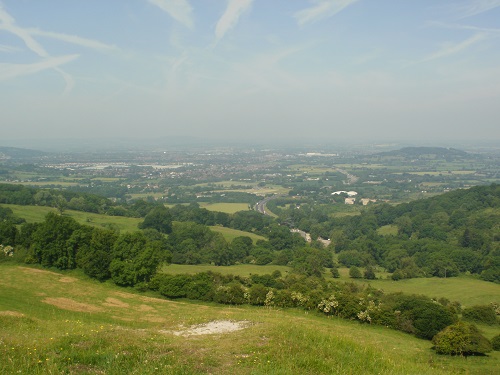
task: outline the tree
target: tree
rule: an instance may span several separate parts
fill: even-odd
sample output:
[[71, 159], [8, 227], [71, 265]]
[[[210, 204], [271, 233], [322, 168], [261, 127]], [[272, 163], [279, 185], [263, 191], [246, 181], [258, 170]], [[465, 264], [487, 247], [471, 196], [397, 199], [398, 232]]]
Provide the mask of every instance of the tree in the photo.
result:
[[367, 266], [364, 272], [363, 278], [370, 280], [374, 280], [376, 277], [375, 272], [372, 266]]
[[75, 259], [71, 258], [75, 255], [69, 251], [67, 242], [74, 231], [81, 227], [73, 218], [61, 216], [54, 213], [48, 213], [44, 222], [38, 226], [32, 236], [31, 250], [32, 254], [36, 261], [44, 266], [49, 267], [55, 266], [61, 269], [73, 268], [76, 264]]
[[433, 337], [434, 350], [439, 354], [456, 355], [465, 355], [484, 354], [490, 352], [492, 349], [492, 345], [479, 331], [475, 325], [461, 321], [460, 321], [445, 328]]
[[352, 278], [357, 278], [355, 279], [362, 278], [362, 274], [359, 268], [355, 266], [351, 266], [349, 270], [349, 276]]
[[150, 228], [155, 229], [162, 233], [166, 234], [171, 233], [172, 229], [172, 217], [168, 209], [165, 206], [161, 205], [152, 209], [146, 216], [143, 222], [139, 223], [139, 228], [142, 229]]
[[109, 267], [112, 260], [112, 250], [117, 237], [116, 232], [109, 230], [94, 228], [89, 245], [79, 250], [77, 257], [77, 265], [89, 276], [101, 281], [111, 278]]
[[338, 268], [335, 266], [331, 268], [331, 274], [333, 278], [340, 278], [340, 276]]

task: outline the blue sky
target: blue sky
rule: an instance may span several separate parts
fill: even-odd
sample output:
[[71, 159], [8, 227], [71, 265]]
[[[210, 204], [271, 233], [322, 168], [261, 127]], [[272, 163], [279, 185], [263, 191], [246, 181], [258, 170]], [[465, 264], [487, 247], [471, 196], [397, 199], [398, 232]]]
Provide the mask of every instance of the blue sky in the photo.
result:
[[4, 139], [110, 137], [152, 138], [174, 136], [257, 140], [262, 138], [333, 140], [500, 140], [500, 0], [105, 0], [0, 0], [0, 130]]

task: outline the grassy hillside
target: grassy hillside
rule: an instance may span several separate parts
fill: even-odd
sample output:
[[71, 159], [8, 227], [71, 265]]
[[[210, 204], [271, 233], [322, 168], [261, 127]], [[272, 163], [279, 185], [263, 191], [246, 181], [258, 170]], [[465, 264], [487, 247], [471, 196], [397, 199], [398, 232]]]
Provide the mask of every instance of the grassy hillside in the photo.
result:
[[[147, 374], [338, 374], [494, 374], [500, 365], [500, 353], [496, 352], [488, 356], [467, 358], [438, 356], [431, 351], [431, 343], [403, 333], [348, 321], [329, 319], [300, 311], [206, 305], [158, 299], [135, 294], [131, 291], [88, 280], [77, 274], [64, 274], [0, 263], [0, 357], [0, 373], [56, 374], [60, 373], [83, 374], [122, 374], [126, 373]], [[219, 320], [219, 333], [200, 335], [195, 331], [188, 331], [190, 326]], [[223, 322], [235, 326], [239, 321], [241, 330], [222, 333]]]
[[207, 203], [203, 202], [199, 204], [201, 208], [206, 208], [207, 210], [214, 211], [222, 212], [232, 214], [239, 211], [245, 211], [249, 210], [249, 205], [246, 203]]
[[[327, 268], [323, 276], [333, 282], [351, 282], [369, 285], [374, 288], [382, 290], [387, 293], [403, 292], [409, 294], [419, 294], [426, 295], [432, 298], [446, 298], [451, 301], [458, 301], [465, 307], [475, 305], [488, 304], [492, 302], [500, 303], [500, 285], [495, 283], [480, 280], [471, 276], [465, 276], [446, 278], [418, 278], [395, 281], [386, 278], [389, 274], [376, 272], [378, 279], [372, 280], [349, 278], [349, 268], [339, 268], [340, 278], [336, 279], [331, 278], [330, 272]], [[183, 273], [192, 274], [209, 271], [246, 277], [252, 274], [270, 274], [277, 269], [283, 274], [291, 272], [291, 268], [286, 266], [241, 264], [230, 266], [196, 265], [181, 265], [173, 264], [164, 267], [162, 271], [171, 274], [179, 274]]]
[[[100, 227], [110, 227], [115, 228], [123, 232], [131, 232], [139, 229], [136, 225], [144, 219], [119, 216], [112, 216], [72, 210], [65, 210], [64, 215], [75, 219], [78, 223]], [[7, 204], [1, 205], [3, 206], [11, 208], [14, 214], [19, 217], [25, 218], [29, 222], [40, 222], [44, 220], [48, 212], [58, 212], [55, 208], [40, 206], [27, 206]]]
[[[419, 278], [394, 281], [390, 279], [378, 279], [374, 280], [356, 279], [348, 278], [349, 269], [342, 267], [339, 271], [341, 278], [335, 280], [364, 284], [368, 284], [377, 289], [382, 289], [385, 293], [402, 292], [412, 294], [421, 294], [426, 295], [432, 298], [446, 298], [451, 301], [459, 301], [464, 307], [473, 305], [488, 304], [492, 302], [500, 302], [500, 285], [495, 283], [484, 281], [471, 276], [463, 276], [447, 278]], [[378, 277], [386, 277], [387, 274], [377, 274]], [[325, 273], [325, 277], [329, 276]]]
[[258, 240], [260, 239], [262, 240], [266, 240], [266, 238], [262, 236], [249, 232], [242, 231], [235, 229], [218, 226], [210, 226], [210, 229], [217, 232], [222, 233], [225, 239], [229, 242], [230, 242], [235, 238], [241, 236], [246, 236], [251, 237], [254, 243]]
[[[136, 218], [117, 216], [113, 216], [70, 210], [65, 210], [64, 215], [75, 219], [78, 223], [88, 225], [99, 227], [106, 227], [118, 229], [121, 232], [132, 232], [138, 230], [138, 223], [144, 220], [141, 218]], [[48, 212], [58, 212], [55, 208], [40, 206], [27, 206], [8, 204], [2, 204], [2, 206], [11, 208], [14, 214], [19, 217], [26, 219], [27, 222], [42, 222]], [[256, 234], [219, 226], [211, 226], [210, 228], [214, 231], [222, 233], [225, 239], [230, 243], [235, 237], [242, 236], [248, 236], [255, 242], [260, 239], [266, 240], [265, 238]]]
[[286, 266], [272, 265], [264, 265], [242, 264], [230, 266], [197, 265], [187, 265], [171, 264], [163, 267], [162, 271], [169, 274], [193, 274], [210, 271], [220, 273], [225, 275], [230, 274], [237, 276], [247, 277], [253, 274], [259, 275], [270, 274], [277, 270], [284, 274], [287, 272], [291, 271], [291, 268]]

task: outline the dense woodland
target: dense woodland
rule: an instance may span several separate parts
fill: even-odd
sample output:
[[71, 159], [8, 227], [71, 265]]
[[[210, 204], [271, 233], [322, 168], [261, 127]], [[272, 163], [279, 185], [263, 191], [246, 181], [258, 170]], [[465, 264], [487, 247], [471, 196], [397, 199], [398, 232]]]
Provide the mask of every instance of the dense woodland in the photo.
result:
[[[0, 242], [4, 250], [3, 259], [36, 264], [61, 270], [79, 268], [87, 275], [100, 281], [111, 280], [118, 285], [156, 291], [169, 298], [188, 298], [230, 304], [248, 304], [284, 307], [298, 307], [368, 323], [385, 325], [429, 339], [457, 320], [461, 305], [446, 300], [434, 301], [427, 297], [389, 294], [352, 284], [333, 283], [322, 277], [327, 266], [334, 278], [338, 275], [337, 266], [349, 266], [351, 277], [375, 278], [375, 269], [382, 268], [392, 273], [393, 280], [417, 277], [452, 277], [464, 272], [476, 275], [486, 281], [500, 282], [500, 185], [493, 184], [448, 193], [428, 199], [397, 205], [379, 204], [363, 210], [360, 215], [337, 218], [305, 205], [291, 205], [279, 211], [277, 220], [253, 211], [243, 211], [232, 214], [208, 211], [195, 204], [167, 208], [160, 204], [142, 201], [118, 204], [94, 195], [68, 192], [38, 190], [14, 185], [0, 185], [0, 203], [54, 206], [60, 213], [49, 213], [42, 223], [25, 223], [8, 208], [0, 206]], [[254, 275], [248, 278], [208, 273], [194, 275], [171, 275], [159, 271], [161, 266], [169, 263], [186, 264], [210, 263], [221, 266], [243, 263], [289, 265], [295, 271], [290, 274]], [[68, 207], [111, 214], [118, 211], [125, 215], [144, 217], [135, 233], [120, 233], [114, 230], [82, 225], [63, 213]], [[240, 236], [228, 243], [222, 235], [209, 229], [208, 225], [220, 225], [263, 235], [267, 239], [254, 242], [247, 236]], [[326, 248], [318, 240], [308, 244], [298, 233], [291, 233], [287, 224], [292, 222], [302, 229], [330, 237], [333, 242]], [[484, 314], [491, 314], [496, 325], [495, 307], [485, 306], [474, 319], [484, 321]], [[389, 226], [397, 228], [394, 234], [384, 234], [380, 229]]]

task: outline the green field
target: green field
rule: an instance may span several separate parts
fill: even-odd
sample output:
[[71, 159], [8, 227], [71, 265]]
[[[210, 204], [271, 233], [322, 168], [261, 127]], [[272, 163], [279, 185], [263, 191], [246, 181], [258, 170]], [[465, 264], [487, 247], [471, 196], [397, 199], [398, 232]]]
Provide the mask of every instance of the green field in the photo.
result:
[[162, 268], [162, 272], [170, 274], [193, 274], [210, 271], [220, 273], [226, 275], [231, 274], [237, 276], [247, 277], [253, 274], [261, 275], [264, 274], [271, 274], [276, 270], [280, 271], [283, 275], [291, 271], [291, 268], [286, 266], [270, 265], [260, 265], [244, 264], [229, 266], [198, 265], [186, 265], [170, 264]]
[[[64, 216], [73, 217], [78, 223], [100, 227], [105, 227], [117, 229], [124, 232], [130, 232], [138, 230], [138, 223], [144, 219], [116, 216], [111, 216], [86, 212], [69, 210], [64, 210]], [[55, 208], [40, 206], [26, 206], [5, 204], [1, 206], [10, 207], [15, 215], [26, 219], [27, 222], [41, 222], [49, 212], [58, 212]]]
[[[293, 309], [287, 310], [241, 306], [237, 307], [167, 300], [137, 294], [131, 290], [89, 280], [76, 272], [63, 274], [34, 268], [20, 267], [3, 263], [0, 267], [0, 366], [0, 373], [5, 374], [213, 374], [475, 374], [496, 374], [500, 365], [500, 352], [495, 352], [483, 357], [457, 357], [437, 356], [431, 349], [431, 342], [386, 328], [326, 317]], [[242, 329], [235, 331], [212, 330], [203, 335], [187, 330], [193, 326], [211, 322], [234, 325], [241, 324]]]
[[[78, 223], [98, 227], [103, 227], [116, 229], [122, 232], [132, 232], [138, 230], [138, 224], [144, 219], [118, 216], [113, 216], [70, 210], [65, 210], [64, 215], [75, 219]], [[48, 212], [58, 212], [55, 208], [40, 206], [27, 206], [6, 204], [2, 204], [2, 206], [11, 208], [15, 215], [24, 218], [28, 222], [42, 222]], [[212, 230], [223, 234], [226, 241], [230, 242], [235, 238], [239, 236], [249, 236], [255, 242], [260, 239], [265, 240], [265, 238], [256, 234], [219, 226], [210, 226]]]
[[246, 236], [251, 237], [254, 243], [258, 240], [260, 239], [262, 240], [266, 240], [266, 238], [262, 236], [252, 233], [224, 227], [218, 226], [210, 226], [210, 229], [217, 232], [222, 233], [226, 241], [230, 242], [235, 238], [241, 236]]
[[387, 292], [394, 292], [403, 291], [407, 293], [424, 294], [434, 298], [439, 298], [443, 297], [453, 301], [458, 301], [465, 306], [488, 304], [492, 302], [500, 302], [500, 285], [493, 283], [475, 279], [471, 277], [463, 276], [464, 277], [445, 278], [421, 278], [395, 281], [389, 280], [376, 280], [370, 283], [372, 286], [383, 290]]
[[[392, 281], [388, 272], [377, 271], [375, 280], [355, 279], [349, 278], [349, 268], [339, 268], [340, 278], [332, 279], [329, 269], [325, 269], [323, 276], [331, 282], [352, 282], [365, 285], [369, 285], [374, 288], [382, 290], [386, 293], [404, 292], [410, 294], [423, 294], [435, 299], [446, 298], [451, 301], [458, 301], [465, 307], [475, 305], [482, 305], [494, 302], [500, 303], [500, 285], [480, 280], [471, 276], [464, 276], [448, 278], [420, 278]], [[164, 267], [162, 271], [167, 273], [176, 274], [185, 273], [192, 274], [209, 271], [240, 276], [248, 276], [252, 274], [270, 274], [277, 269], [284, 275], [292, 270], [288, 266], [242, 264], [230, 266], [196, 265], [179, 265], [173, 264]]]
[[377, 233], [383, 236], [388, 235], [397, 235], [398, 233], [398, 229], [396, 225], [386, 225], [377, 229]]
[[200, 207], [212, 211], [224, 212], [225, 213], [232, 214], [239, 211], [248, 211], [250, 206], [246, 203], [212, 203], [200, 202]]

